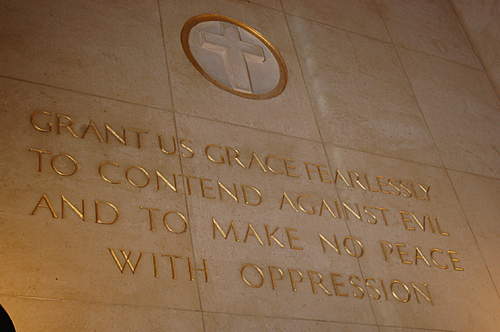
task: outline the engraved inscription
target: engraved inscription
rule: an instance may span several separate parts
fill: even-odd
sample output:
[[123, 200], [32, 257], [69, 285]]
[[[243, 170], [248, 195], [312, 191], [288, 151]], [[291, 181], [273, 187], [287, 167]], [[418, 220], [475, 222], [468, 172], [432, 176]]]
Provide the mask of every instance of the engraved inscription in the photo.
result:
[[[172, 254], [168, 247], [152, 245], [139, 250], [134, 241], [126, 240], [120, 245], [108, 240], [102, 244], [97, 259], [106, 262], [106, 273], [118, 274], [127, 284], [132, 277], [140, 282], [144, 276], [167, 281], [213, 283], [227, 283], [220, 276], [228, 278], [227, 284], [239, 281], [245, 295], [249, 292], [283, 297], [288, 292], [305, 297], [316, 296], [385, 302], [435, 305], [434, 294], [441, 294], [441, 285], [433, 283], [435, 273], [460, 276], [470, 271], [468, 253], [456, 242], [450, 242], [456, 235], [448, 229], [451, 220], [431, 210], [440, 194], [439, 189], [429, 183], [430, 177], [404, 178], [397, 174], [376, 175], [349, 168], [333, 168], [313, 160], [304, 160], [272, 151], [257, 151], [252, 148], [229, 145], [222, 141], [206, 141], [192, 137], [180, 138], [171, 133], [160, 133], [152, 128], [139, 129], [95, 119], [82, 119], [77, 116], [49, 111], [32, 110], [28, 120], [35, 134], [61, 142], [68, 142], [72, 149], [43, 141], [23, 147], [23, 152], [30, 158], [32, 175], [50, 179], [49, 183], [66, 187], [64, 193], [42, 188], [28, 202], [26, 213], [34, 223], [59, 229], [70, 228], [79, 231], [88, 228], [107, 235], [126, 231], [142, 237], [146, 231], [154, 241], [160, 238], [176, 239], [177, 254]], [[259, 49], [243, 43], [236, 46], [225, 44], [227, 38], [237, 43], [243, 42], [237, 29], [230, 27], [218, 34], [211, 30], [197, 34], [203, 37], [204, 47], [212, 50], [219, 60], [230, 51], [240, 59], [228, 58], [228, 69], [238, 63], [248, 67], [248, 53], [259, 53]], [[344, 270], [330, 270], [320, 261], [335, 263], [347, 260], [359, 264], [374, 263], [381, 267], [378, 274], [368, 277]], [[187, 250], [183, 243], [190, 238], [192, 229], [214, 249], [214, 254], [206, 259]], [[372, 227], [381, 237], [346, 232], [328, 226], [338, 224], [337, 220], [362, 227]], [[175, 200], [176, 194], [203, 205], [204, 211], [181, 204], [164, 205], [152, 198], [166, 195]], [[207, 174], [197, 174], [195, 170], [173, 168], [168, 159], [205, 163]], [[74, 185], [75, 181], [116, 189], [118, 195], [109, 197], [108, 190], [91, 195]], [[90, 159], [78, 145], [89, 143], [113, 152], [120, 151], [119, 155], [105, 153], [99, 157]], [[231, 254], [227, 267], [221, 266], [220, 249]], [[133, 160], [128, 156], [138, 153], [159, 157]], [[271, 188], [266, 182], [274, 177], [284, 184]], [[402, 275], [386, 275], [383, 271], [399, 268]], [[259, 261], [262, 254], [273, 258], [275, 262]], [[297, 258], [297, 265], [289, 266], [288, 257]], [[123, 193], [131, 193], [134, 201], [123, 199]], [[424, 272], [407, 279], [408, 274], [418, 270]], [[333, 196], [329, 187], [342, 190]], [[217, 214], [219, 206], [229, 213]], [[313, 221], [323, 225], [315, 231]], [[239, 252], [248, 252], [238, 258]], [[424, 235], [432, 241], [426, 243]]]

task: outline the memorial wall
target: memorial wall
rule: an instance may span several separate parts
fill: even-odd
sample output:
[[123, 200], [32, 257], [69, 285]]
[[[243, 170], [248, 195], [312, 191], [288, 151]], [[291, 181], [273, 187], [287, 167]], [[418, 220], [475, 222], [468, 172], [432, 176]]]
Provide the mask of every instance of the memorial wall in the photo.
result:
[[266, 0], [0, 1], [0, 302], [18, 331], [289, 331], [406, 332], [429, 331], [494, 332], [500, 330], [500, 114], [498, 70], [500, 6], [498, 1], [473, 2], [436, 0], [416, 1]]

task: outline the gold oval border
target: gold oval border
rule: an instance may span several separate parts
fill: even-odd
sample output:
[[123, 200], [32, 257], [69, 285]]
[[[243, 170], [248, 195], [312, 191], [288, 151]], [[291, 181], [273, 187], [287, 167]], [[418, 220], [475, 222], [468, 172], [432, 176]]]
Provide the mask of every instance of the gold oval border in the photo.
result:
[[[267, 99], [272, 98], [282, 93], [285, 88], [288, 79], [287, 68], [284, 60], [277, 48], [258, 31], [242, 22], [232, 18], [217, 14], [202, 14], [190, 18], [185, 23], [181, 32], [181, 43], [185, 54], [195, 68], [209, 81], [213, 84], [222, 89], [238, 96], [251, 99]], [[262, 94], [251, 94], [237, 91], [219, 82], [211, 77], [199, 64], [191, 52], [189, 45], [189, 35], [193, 27], [202, 22], [206, 22], [207, 21], [220, 21], [230, 23], [242, 28], [256, 37], [269, 49], [279, 64], [280, 72], [280, 78], [277, 85], [270, 91]]]

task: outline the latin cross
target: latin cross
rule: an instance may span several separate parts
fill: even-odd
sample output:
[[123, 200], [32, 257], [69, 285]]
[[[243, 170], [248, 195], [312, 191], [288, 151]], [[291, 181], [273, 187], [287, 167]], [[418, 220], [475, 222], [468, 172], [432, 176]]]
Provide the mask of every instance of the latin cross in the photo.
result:
[[265, 58], [263, 50], [259, 45], [254, 44], [241, 40], [240, 32], [237, 27], [221, 21], [221, 26], [222, 34], [218, 34], [205, 31], [201, 31], [202, 42], [201, 47], [213, 52], [218, 53], [223, 59], [225, 72], [228, 78], [229, 83], [233, 89], [246, 93], [253, 93], [247, 62], [253, 62], [260, 63], [264, 62]]

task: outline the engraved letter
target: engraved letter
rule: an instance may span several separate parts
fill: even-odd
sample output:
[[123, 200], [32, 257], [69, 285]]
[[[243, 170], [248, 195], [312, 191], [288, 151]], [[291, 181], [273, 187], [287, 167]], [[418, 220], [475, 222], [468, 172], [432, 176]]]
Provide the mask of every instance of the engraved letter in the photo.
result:
[[[118, 219], [119, 217], [119, 213], [118, 209], [113, 203], [106, 201], [96, 200], [95, 203], [95, 222], [101, 224], [111, 224], [115, 223]], [[101, 219], [99, 211], [100, 211], [100, 205], [103, 204], [110, 207], [111, 207], [114, 213], [114, 218], [111, 219], [113, 220], [107, 221]]]

